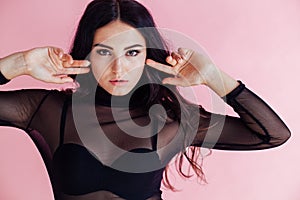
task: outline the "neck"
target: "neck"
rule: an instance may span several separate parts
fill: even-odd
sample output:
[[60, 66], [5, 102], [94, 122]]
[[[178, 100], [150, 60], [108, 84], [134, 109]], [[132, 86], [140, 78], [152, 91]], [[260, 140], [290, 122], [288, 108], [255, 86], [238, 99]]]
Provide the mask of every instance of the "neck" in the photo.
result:
[[122, 96], [116, 96], [112, 95], [102, 88], [103, 87], [98, 86], [96, 91], [95, 100], [96, 104], [97, 104], [110, 107], [131, 107], [129, 108], [136, 107], [141, 107], [146, 104], [146, 103], [148, 99], [148, 93], [144, 90], [139, 88], [135, 90], [136, 89], [134, 89], [127, 94]]

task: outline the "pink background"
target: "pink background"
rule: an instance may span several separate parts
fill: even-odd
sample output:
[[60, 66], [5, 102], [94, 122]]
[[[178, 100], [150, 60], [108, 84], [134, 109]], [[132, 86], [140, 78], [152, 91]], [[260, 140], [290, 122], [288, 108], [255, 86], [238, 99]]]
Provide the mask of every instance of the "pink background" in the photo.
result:
[[[184, 181], [175, 174], [176, 182], [175, 186], [182, 191], [174, 193], [164, 190], [164, 199], [168, 199], [251, 200], [263, 200], [267, 199], [278, 200], [299, 200], [300, 175], [298, 171], [300, 167], [300, 155], [298, 147], [300, 146], [299, 121], [300, 110], [297, 105], [299, 99], [297, 84], [300, 68], [300, 0], [294, 0], [194, 0], [183, 1], [179, 0], [143, 0], [142, 2], [151, 10], [159, 26], [181, 32], [191, 37], [204, 46], [216, 63], [225, 71], [246, 83], [248, 87], [264, 98], [284, 120], [292, 132], [292, 138], [284, 145], [274, 149], [256, 152], [236, 152], [216, 151], [204, 160], [204, 168], [209, 184], [200, 186], [194, 179]], [[51, 45], [61, 47], [68, 50], [79, 18], [89, 0], [53, 0], [49, 1], [33, 0], [0, 0], [0, 58], [14, 52], [34, 47]], [[0, 128], [0, 199], [11, 200], [27, 199], [36, 200], [49, 200], [53, 199], [46, 171], [39, 154], [30, 139], [21, 131], [10, 128]], [[19, 77], [1, 89], [12, 89], [32, 87], [51, 87], [26, 77]]]

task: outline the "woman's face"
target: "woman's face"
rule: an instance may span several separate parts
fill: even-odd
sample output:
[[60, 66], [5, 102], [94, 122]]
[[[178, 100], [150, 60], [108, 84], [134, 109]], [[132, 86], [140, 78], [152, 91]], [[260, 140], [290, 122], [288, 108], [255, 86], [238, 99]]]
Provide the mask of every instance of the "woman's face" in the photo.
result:
[[90, 56], [92, 71], [100, 86], [113, 95], [119, 96], [128, 94], [135, 86], [141, 77], [143, 72], [146, 56], [146, 43], [144, 37], [134, 28], [126, 24], [119, 21], [114, 21], [101, 28], [97, 29], [94, 36], [93, 47]]

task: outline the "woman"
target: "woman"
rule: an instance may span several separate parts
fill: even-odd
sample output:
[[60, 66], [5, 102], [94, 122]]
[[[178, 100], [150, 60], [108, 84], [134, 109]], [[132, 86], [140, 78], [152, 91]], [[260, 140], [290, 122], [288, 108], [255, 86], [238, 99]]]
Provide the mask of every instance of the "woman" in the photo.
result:
[[[199, 178], [205, 179], [199, 161], [197, 164], [198, 147], [203, 147], [228, 150], [253, 150], [271, 148], [283, 144], [290, 136], [289, 130], [277, 115], [265, 103], [242, 84], [217, 68], [209, 58], [195, 51], [181, 48], [176, 52], [169, 53], [165, 44], [156, 28], [150, 13], [139, 3], [131, 0], [94, 0], [88, 6], [80, 21], [70, 54], [65, 54], [61, 49], [53, 47], [36, 48], [10, 55], [0, 60], [1, 83], [3, 84], [18, 76], [26, 74], [46, 82], [62, 83], [78, 81], [80, 85], [76, 92], [50, 90], [25, 90], [0, 92], [0, 125], [14, 126], [26, 131], [35, 139], [45, 161], [52, 183], [56, 199], [84, 200], [93, 199], [161, 199], [160, 187], [162, 178], [166, 186], [173, 188], [167, 177], [167, 164], [176, 154], [179, 174], [188, 177], [182, 170], [182, 163], [185, 156]], [[206, 111], [200, 106], [188, 102], [176, 91], [176, 86], [189, 86], [203, 84], [210, 88], [231, 105], [241, 118], [213, 114]], [[48, 151], [44, 151], [45, 143]], [[189, 153], [185, 150], [189, 146]]]

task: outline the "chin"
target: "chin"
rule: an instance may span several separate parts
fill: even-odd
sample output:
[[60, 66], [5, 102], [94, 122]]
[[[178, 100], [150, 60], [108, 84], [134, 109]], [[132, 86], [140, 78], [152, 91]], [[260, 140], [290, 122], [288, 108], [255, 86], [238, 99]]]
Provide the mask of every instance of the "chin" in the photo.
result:
[[131, 90], [127, 89], [122, 90], [120, 89], [112, 89], [114, 90], [110, 90], [109, 93], [114, 96], [123, 96], [128, 94], [128, 92], [129, 94]]

